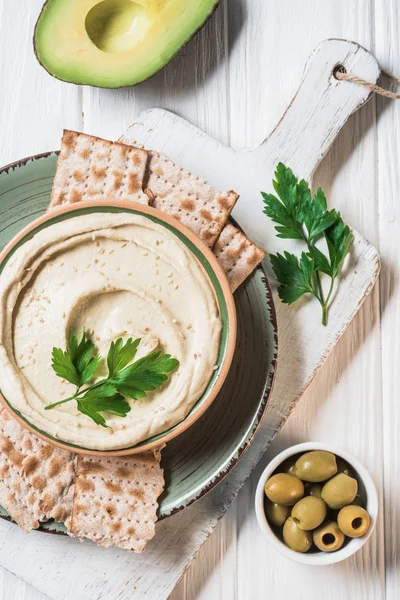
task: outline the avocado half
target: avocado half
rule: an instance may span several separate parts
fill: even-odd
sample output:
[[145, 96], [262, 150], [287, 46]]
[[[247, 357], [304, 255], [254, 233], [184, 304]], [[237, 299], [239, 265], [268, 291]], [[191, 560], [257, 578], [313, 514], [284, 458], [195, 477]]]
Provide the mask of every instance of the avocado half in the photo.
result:
[[68, 82], [108, 88], [114, 88], [134, 85], [147, 79], [165, 66], [206, 21], [218, 4], [218, 0], [46, 0], [35, 27], [34, 40], [35, 53], [40, 63], [51, 75]]

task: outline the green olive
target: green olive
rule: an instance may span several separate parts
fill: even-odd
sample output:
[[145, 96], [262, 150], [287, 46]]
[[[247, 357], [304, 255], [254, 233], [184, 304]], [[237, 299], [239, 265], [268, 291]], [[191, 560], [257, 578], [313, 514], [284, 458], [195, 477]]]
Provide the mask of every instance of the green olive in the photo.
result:
[[288, 517], [290, 513], [290, 507], [281, 505], [272, 502], [266, 498], [264, 507], [266, 516], [269, 522], [277, 527], [281, 527], [284, 523]]
[[314, 484], [307, 484], [305, 487], [306, 494], [310, 496], [314, 496], [318, 498], [321, 498], [322, 486], [321, 484], [316, 483]]
[[314, 483], [326, 481], [337, 473], [336, 455], [326, 451], [312, 451], [302, 455], [296, 462], [296, 476], [305, 481]]
[[265, 485], [265, 494], [270, 501], [280, 505], [291, 506], [293, 505], [304, 496], [304, 484], [296, 477], [286, 473], [277, 473], [268, 480]]
[[336, 522], [332, 521], [327, 521], [313, 532], [313, 540], [318, 549], [324, 552], [331, 552], [339, 550], [342, 547], [345, 540], [345, 536], [339, 528]]
[[327, 510], [326, 504], [322, 499], [315, 496], [308, 496], [303, 498], [298, 502], [294, 506], [291, 513], [291, 516], [293, 520], [300, 529], [308, 531], [317, 528], [324, 520], [326, 516]]
[[308, 551], [311, 547], [312, 543], [312, 536], [311, 532], [303, 530], [299, 528], [291, 517], [289, 517], [284, 524], [282, 532], [284, 541], [287, 546], [296, 552], [300, 552], [304, 553]]
[[325, 501], [329, 508], [336, 509], [340, 509], [347, 505], [352, 503], [357, 494], [358, 488], [357, 480], [350, 477], [341, 472], [335, 476], [323, 485], [321, 496], [324, 501]]
[[343, 533], [349, 537], [354, 538], [363, 536], [368, 530], [370, 526], [370, 517], [366, 510], [361, 507], [354, 505], [350, 505], [341, 509], [338, 515], [338, 526]]

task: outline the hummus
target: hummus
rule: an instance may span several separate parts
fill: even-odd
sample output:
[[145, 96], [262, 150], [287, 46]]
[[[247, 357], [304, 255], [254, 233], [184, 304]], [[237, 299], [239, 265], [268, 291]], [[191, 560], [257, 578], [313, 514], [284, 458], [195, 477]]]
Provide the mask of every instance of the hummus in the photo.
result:
[[[6, 399], [34, 426], [61, 440], [91, 449], [108, 450], [128, 447], [164, 431], [180, 422], [201, 396], [211, 378], [217, 359], [221, 328], [221, 323], [214, 291], [206, 273], [191, 251], [169, 230], [146, 217], [132, 214], [97, 213], [72, 218], [45, 228], [15, 251], [6, 265], [0, 279], [0, 388]], [[74, 334], [81, 335], [84, 329], [102, 357], [106, 358], [111, 342], [121, 337], [125, 340], [130, 337], [142, 339], [137, 359], [157, 347], [181, 361], [179, 369], [171, 375], [165, 385], [138, 401], [128, 400], [132, 408], [125, 418], [105, 414], [109, 429], [98, 426], [88, 417], [78, 412], [75, 400], [45, 412], [44, 407], [73, 394], [76, 387], [56, 376], [51, 366], [52, 347], [66, 348], [68, 338]], [[102, 372], [95, 375], [107, 376], [106, 359]]]

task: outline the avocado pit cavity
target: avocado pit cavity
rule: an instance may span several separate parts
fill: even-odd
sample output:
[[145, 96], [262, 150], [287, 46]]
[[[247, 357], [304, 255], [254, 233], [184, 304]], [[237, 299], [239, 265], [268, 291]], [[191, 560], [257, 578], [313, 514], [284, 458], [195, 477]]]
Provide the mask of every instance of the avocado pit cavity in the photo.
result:
[[145, 35], [149, 25], [150, 21], [147, 9], [137, 2], [130, 0], [103, 0], [94, 6], [89, 12], [86, 17], [85, 24], [86, 31], [89, 37], [97, 48], [105, 52], [117, 53], [129, 51], [136, 46]]

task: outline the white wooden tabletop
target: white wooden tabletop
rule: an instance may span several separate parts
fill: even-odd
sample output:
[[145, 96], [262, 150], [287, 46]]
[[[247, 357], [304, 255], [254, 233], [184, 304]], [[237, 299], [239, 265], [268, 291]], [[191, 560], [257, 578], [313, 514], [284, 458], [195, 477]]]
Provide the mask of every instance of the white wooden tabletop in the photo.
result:
[[[400, 349], [395, 331], [400, 319], [398, 272], [400, 261], [400, 103], [375, 97], [350, 119], [313, 179], [327, 191], [331, 205], [341, 210], [345, 219], [380, 249], [384, 265], [379, 283], [235, 502], [171, 596], [171, 600], [256, 600], [264, 598], [285, 599], [396, 600], [400, 595], [400, 410], [398, 406]], [[374, 53], [384, 69], [400, 75], [400, 4], [395, 0], [223, 0], [219, 9], [205, 28], [166, 69], [150, 81], [135, 88], [112, 91], [76, 87], [53, 80], [35, 62], [31, 42], [33, 27], [42, 3], [37, 0], [0, 0], [0, 164], [59, 147], [62, 127], [78, 129], [112, 139], [118, 137], [144, 108], [159, 106], [175, 111], [223, 142], [236, 147], [255, 146], [272, 129], [296, 91], [308, 55], [321, 40], [333, 37], [355, 40]], [[370, 542], [357, 556], [337, 566], [314, 568], [293, 564], [276, 553], [262, 537], [254, 517], [253, 500], [258, 474], [271, 457], [290, 443], [317, 440], [338, 444], [355, 454], [370, 470], [378, 486], [382, 502], [379, 524]], [[8, 571], [0, 569], [0, 600], [43, 600], [45, 596]]]

